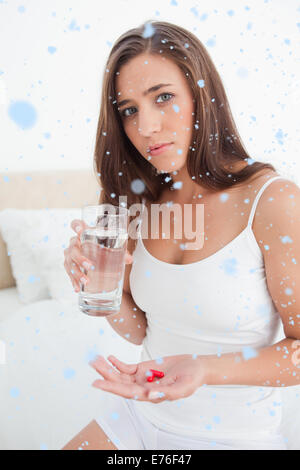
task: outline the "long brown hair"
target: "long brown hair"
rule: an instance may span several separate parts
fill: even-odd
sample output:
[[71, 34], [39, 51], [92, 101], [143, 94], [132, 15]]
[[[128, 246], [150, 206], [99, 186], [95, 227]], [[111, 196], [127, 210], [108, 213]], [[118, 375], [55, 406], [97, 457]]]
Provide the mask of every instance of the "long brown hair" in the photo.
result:
[[[186, 77], [193, 94], [195, 105], [194, 123], [191, 142], [187, 158], [187, 169], [190, 176], [194, 181], [211, 190], [222, 190], [243, 182], [264, 169], [270, 169], [276, 171], [273, 165], [252, 160], [244, 146], [235, 124], [221, 79], [208, 52], [196, 36], [184, 28], [167, 22], [149, 20], [141, 25], [122, 34], [113, 46], [107, 61], [103, 77], [101, 104], [97, 130], [94, 163], [102, 190], [99, 202], [119, 205], [119, 196], [127, 196], [128, 208], [132, 204], [142, 202], [143, 197], [152, 202], [157, 201], [163, 189], [173, 186], [172, 173], [157, 173], [156, 169], [137, 150], [126, 135], [117, 106], [115, 79], [122, 66], [141, 53], [162, 55], [176, 63]], [[133, 190], [133, 180], [141, 180], [145, 189], [139, 194]], [[244, 161], [248, 163], [243, 169], [234, 173], [230, 170], [233, 164]]]

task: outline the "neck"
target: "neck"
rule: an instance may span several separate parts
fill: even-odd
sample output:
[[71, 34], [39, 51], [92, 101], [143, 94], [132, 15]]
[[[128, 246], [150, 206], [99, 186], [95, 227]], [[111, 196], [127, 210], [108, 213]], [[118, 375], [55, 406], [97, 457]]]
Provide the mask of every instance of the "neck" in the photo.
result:
[[188, 203], [194, 200], [200, 200], [203, 195], [207, 195], [212, 194], [211, 190], [195, 182], [190, 176], [185, 166], [181, 169], [169, 173], [172, 178], [173, 182], [171, 194], [176, 201], [180, 203]]

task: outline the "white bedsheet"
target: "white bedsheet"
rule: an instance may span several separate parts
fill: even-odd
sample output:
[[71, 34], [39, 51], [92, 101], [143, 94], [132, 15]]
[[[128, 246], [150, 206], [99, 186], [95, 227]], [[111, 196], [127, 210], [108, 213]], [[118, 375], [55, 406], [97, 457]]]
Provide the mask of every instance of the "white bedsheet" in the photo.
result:
[[138, 360], [141, 347], [133, 345], [116, 334], [104, 318], [89, 317], [80, 312], [76, 305], [52, 300], [43, 300], [22, 307], [0, 323], [0, 338], [6, 344], [6, 364], [0, 366], [0, 450], [32, 449], [36, 450], [43, 449], [53, 450], [62, 448], [68, 441], [97, 415], [105, 405], [105, 392], [91, 387], [92, 382], [98, 377], [96, 372], [88, 365], [88, 361], [96, 354], [108, 355], [112, 353], [129, 364]]
[[[0, 366], [0, 450], [32, 449], [36, 450], [43, 449], [55, 450], [60, 449], [78, 432], [101, 412], [101, 408], [105, 406], [106, 393], [90, 386], [98, 374], [88, 365], [88, 361], [96, 354], [108, 355], [113, 354], [128, 363], [134, 363], [139, 359], [141, 346], [136, 346], [117, 335], [104, 318], [89, 317], [80, 312], [76, 304], [52, 300], [43, 300], [22, 307], [6, 315], [4, 320], [0, 321], [0, 339], [6, 343], [6, 364]], [[300, 449], [300, 386], [283, 388], [283, 415], [282, 430], [289, 449]], [[2, 297], [0, 290], [0, 306]]]

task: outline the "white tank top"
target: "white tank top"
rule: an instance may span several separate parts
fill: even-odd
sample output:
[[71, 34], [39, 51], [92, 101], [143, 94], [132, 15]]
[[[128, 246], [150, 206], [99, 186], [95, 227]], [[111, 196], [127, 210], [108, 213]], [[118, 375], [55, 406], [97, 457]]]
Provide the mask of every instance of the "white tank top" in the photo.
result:
[[[145, 312], [148, 324], [139, 361], [155, 360], [170, 355], [188, 354], [207, 355], [220, 355], [224, 353], [242, 351], [244, 347], [259, 348], [273, 344], [280, 322], [280, 317], [273, 303], [267, 287], [263, 256], [252, 230], [252, 224], [257, 204], [265, 188], [273, 181], [282, 177], [278, 176], [270, 179], [261, 187], [254, 201], [246, 228], [235, 238], [220, 250], [204, 259], [194, 263], [181, 265], [163, 262], [154, 257], [146, 250], [141, 237], [141, 224], [138, 231], [139, 235], [133, 255], [133, 261], [130, 276], [130, 286], [133, 299], [139, 308]], [[167, 401], [157, 404], [138, 400], [134, 401], [136, 407], [147, 419], [161, 429], [178, 434], [203, 438], [212, 437], [256, 438], [260, 435], [277, 433], [281, 419], [281, 393], [279, 388], [242, 385], [206, 385], [199, 388], [189, 397], [173, 401]]]

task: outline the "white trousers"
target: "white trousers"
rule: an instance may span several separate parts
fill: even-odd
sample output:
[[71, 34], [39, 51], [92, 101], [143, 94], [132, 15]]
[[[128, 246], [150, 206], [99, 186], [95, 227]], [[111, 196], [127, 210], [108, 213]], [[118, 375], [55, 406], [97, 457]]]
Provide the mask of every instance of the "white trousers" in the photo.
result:
[[207, 439], [200, 439], [193, 437], [182, 436], [168, 432], [158, 428], [150, 422], [136, 409], [134, 400], [128, 399], [106, 392], [105, 405], [102, 412], [95, 419], [96, 421], [116, 447], [120, 450], [178, 450], [176, 449], [187, 450], [288, 450], [284, 439], [281, 434], [263, 437], [263, 439], [251, 440], [237, 440], [229, 439], [215, 440], [208, 436]]

